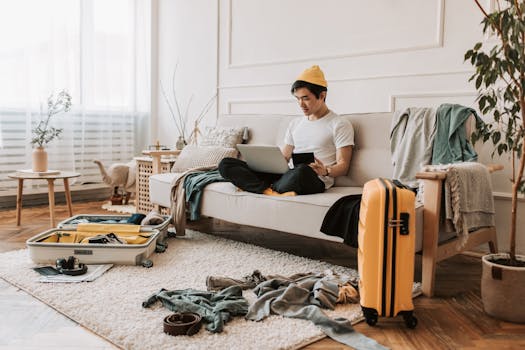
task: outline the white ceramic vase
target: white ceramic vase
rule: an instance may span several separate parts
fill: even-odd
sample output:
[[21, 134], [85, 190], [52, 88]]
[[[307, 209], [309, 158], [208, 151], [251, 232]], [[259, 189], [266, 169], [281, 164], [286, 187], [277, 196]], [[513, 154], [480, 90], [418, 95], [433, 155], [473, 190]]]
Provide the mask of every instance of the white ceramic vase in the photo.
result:
[[178, 150], [182, 150], [186, 145], [187, 144], [185, 140], [182, 136], [179, 136], [179, 137], [176, 143], [176, 149]]

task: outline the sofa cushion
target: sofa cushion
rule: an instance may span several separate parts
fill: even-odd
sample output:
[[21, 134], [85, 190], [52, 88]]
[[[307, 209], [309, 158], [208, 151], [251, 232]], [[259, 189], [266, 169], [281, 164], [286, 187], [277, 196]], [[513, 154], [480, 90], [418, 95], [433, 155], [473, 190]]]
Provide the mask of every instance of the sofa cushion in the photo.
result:
[[238, 115], [233, 116], [221, 116], [218, 121], [217, 125], [223, 127], [233, 127], [244, 126], [248, 128], [249, 137], [248, 142], [252, 144], [267, 145], [274, 145], [283, 146], [285, 132], [289, 122], [298, 116], [284, 115]]
[[251, 193], [243, 191], [238, 191], [236, 187], [230, 183], [214, 183], [206, 186], [201, 206], [201, 214], [235, 223], [271, 229], [339, 242], [344, 240], [339, 237], [329, 236], [319, 231], [325, 215], [332, 204], [340, 198], [347, 195], [361, 193], [362, 189], [358, 187], [346, 187], [332, 188], [321, 194], [306, 195], [286, 197], [277, 197]]
[[244, 127], [208, 127], [205, 135], [198, 146], [218, 146], [228, 148], [235, 148], [237, 144], [241, 143], [243, 134]]
[[[333, 187], [324, 192], [319, 194], [284, 197], [269, 196], [239, 191], [233, 184], [226, 182], [209, 184], [205, 190], [201, 206], [201, 215], [208, 216], [239, 224], [265, 228], [316, 238], [337, 242], [343, 242], [342, 238], [325, 234], [320, 231], [321, 225], [328, 210], [335, 201], [344, 196], [362, 193], [362, 187]], [[416, 251], [420, 251], [422, 247], [422, 237], [423, 227], [422, 222], [423, 208], [420, 204], [416, 209]]]
[[217, 166], [221, 160], [226, 157], [237, 157], [238, 151], [234, 148], [229, 148], [217, 146], [210, 146], [208, 147], [192, 145], [187, 145], [181, 152], [177, 158], [171, 170], [173, 173], [183, 172], [189, 169], [200, 167]]
[[393, 170], [390, 151], [390, 126], [392, 113], [368, 113], [364, 114], [344, 115], [342, 117], [349, 119], [354, 127], [355, 143], [348, 176], [340, 176], [335, 179], [335, 186], [363, 186], [365, 182], [377, 177], [392, 178]]

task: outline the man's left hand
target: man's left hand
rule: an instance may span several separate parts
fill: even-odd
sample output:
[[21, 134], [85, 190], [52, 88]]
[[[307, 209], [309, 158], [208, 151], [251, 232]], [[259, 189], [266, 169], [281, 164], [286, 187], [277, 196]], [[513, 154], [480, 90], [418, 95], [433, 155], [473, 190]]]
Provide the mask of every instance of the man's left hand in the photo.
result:
[[321, 176], [325, 176], [327, 175], [327, 171], [326, 167], [322, 162], [322, 161], [317, 158], [313, 158], [316, 160], [314, 162], [309, 164], [309, 165], [316, 173], [316, 174]]

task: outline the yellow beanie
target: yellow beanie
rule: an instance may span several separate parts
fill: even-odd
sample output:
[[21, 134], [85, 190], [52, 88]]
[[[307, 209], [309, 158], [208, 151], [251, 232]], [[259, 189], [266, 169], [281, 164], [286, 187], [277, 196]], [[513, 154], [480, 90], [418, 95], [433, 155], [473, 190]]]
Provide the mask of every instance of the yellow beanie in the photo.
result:
[[298, 76], [296, 80], [300, 80], [317, 85], [325, 87], [327, 87], [327, 82], [322, 71], [318, 65], [315, 65], [305, 70]]

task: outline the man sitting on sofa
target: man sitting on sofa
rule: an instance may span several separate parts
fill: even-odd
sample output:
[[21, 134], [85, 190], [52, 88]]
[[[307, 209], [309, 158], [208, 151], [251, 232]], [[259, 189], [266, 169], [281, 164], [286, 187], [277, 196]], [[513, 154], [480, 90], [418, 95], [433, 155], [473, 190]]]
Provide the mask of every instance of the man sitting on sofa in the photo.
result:
[[348, 173], [354, 142], [354, 133], [351, 123], [330, 110], [326, 105], [327, 83], [323, 73], [319, 66], [315, 65], [302, 72], [292, 86], [291, 92], [295, 97], [305, 116], [297, 118], [291, 121], [285, 135], [285, 145], [281, 151], [288, 162], [294, 153], [314, 152], [315, 161], [309, 164], [299, 164], [282, 175], [257, 172], [250, 169], [244, 161], [234, 158], [224, 158], [219, 165], [219, 171], [222, 177], [231, 182], [239, 188], [245, 191], [270, 195], [286, 195], [322, 193], [334, 184], [334, 178]]

